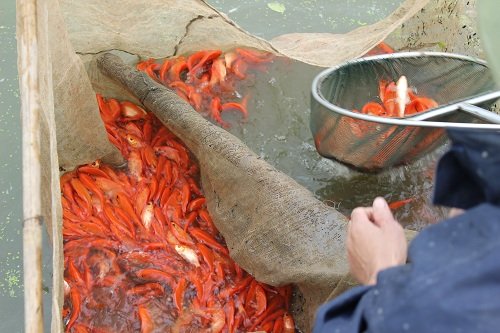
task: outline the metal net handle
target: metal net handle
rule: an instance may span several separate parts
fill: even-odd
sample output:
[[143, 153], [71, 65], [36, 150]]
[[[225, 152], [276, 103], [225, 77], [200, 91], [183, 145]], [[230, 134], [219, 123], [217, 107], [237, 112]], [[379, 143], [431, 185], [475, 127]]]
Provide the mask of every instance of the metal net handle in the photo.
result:
[[[327, 108], [332, 109], [337, 113], [357, 119], [384, 124], [402, 126], [428, 127], [441, 128], [459, 128], [485, 130], [500, 130], [500, 116], [494, 113], [478, 107], [474, 107], [476, 112], [475, 116], [484, 119], [484, 114], [488, 113], [490, 117], [489, 121], [497, 123], [495, 124], [484, 124], [464, 123], [433, 121], [428, 121], [424, 120], [453, 112], [464, 111], [471, 113], [475, 113], [471, 110], [470, 105], [474, 106], [481, 103], [494, 100], [500, 98], [500, 91], [496, 91], [488, 93], [469, 99], [437, 108], [424, 114], [404, 119], [379, 117], [353, 112], [332, 104], [326, 103], [319, 96], [317, 89], [313, 89], [312, 92], [316, 101], [322, 104]], [[482, 112], [478, 110], [479, 108]]]
[[[500, 116], [495, 113], [481, 108], [476, 105], [493, 101], [500, 98], [500, 90], [484, 93], [452, 103], [443, 105], [427, 112], [410, 117], [402, 118], [388, 118], [369, 115], [351, 111], [329, 102], [321, 96], [320, 88], [323, 78], [343, 67], [358, 63], [362, 63], [369, 61], [399, 59], [429, 56], [438, 57], [444, 57], [459, 60], [463, 60], [472, 62], [486, 66], [486, 62], [480, 59], [462, 55], [439, 52], [408, 52], [404, 53], [399, 53], [378, 55], [354, 60], [325, 70], [314, 78], [312, 85], [312, 96], [314, 100], [333, 112], [356, 119], [382, 124], [401, 126], [427, 127], [436, 128], [459, 128], [483, 130], [500, 130]], [[490, 123], [484, 124], [457, 122], [433, 121], [431, 119], [456, 112], [462, 111], [475, 118], [479, 118]]]

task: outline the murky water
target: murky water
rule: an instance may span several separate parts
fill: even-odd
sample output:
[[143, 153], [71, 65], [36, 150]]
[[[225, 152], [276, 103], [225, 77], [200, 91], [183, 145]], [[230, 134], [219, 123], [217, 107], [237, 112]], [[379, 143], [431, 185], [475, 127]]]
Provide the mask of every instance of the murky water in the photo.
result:
[[0, 324], [1, 331], [21, 331], [21, 326], [23, 305], [22, 262], [22, 227], [21, 218], [22, 214], [21, 169], [21, 144], [19, 112], [18, 89], [16, 62], [15, 20], [13, 16], [15, 5], [14, 0], [2, 5], [0, 12], [0, 143], [0, 203], [0, 313], [2, 313], [2, 320]]
[[312, 78], [322, 70], [316, 67], [277, 58], [269, 68], [268, 73], [257, 73], [247, 78], [248, 87], [241, 90], [243, 96], [246, 90], [250, 91], [249, 118], [245, 124], [238, 124], [235, 115], [233, 120], [235, 125], [229, 130], [244, 141], [254, 151], [271, 164], [287, 174], [314, 193], [320, 199], [348, 216], [354, 207], [370, 204], [376, 196], [383, 196], [390, 202], [412, 198], [412, 202], [394, 211], [395, 215], [403, 225], [416, 229], [420, 229], [427, 224], [438, 221], [444, 216], [444, 212], [430, 204], [435, 164], [444, 147], [412, 164], [376, 174], [368, 174], [355, 171], [337, 162], [323, 158], [316, 151], [309, 127], [310, 105], [310, 89]]
[[399, 0], [339, 0], [335, 1], [329, 0], [249, 0], [245, 1], [225, 0], [212, 0], [208, 2], [218, 9], [224, 12], [246, 30], [260, 37], [269, 39], [285, 33], [304, 32], [327, 32], [344, 33], [363, 25], [374, 23], [394, 10], [403, 1]]
[[[376, 174], [366, 174], [353, 171], [341, 164], [321, 157], [316, 152], [309, 127], [310, 101], [310, 89], [313, 78], [322, 69], [303, 64], [277, 61], [267, 75], [259, 75], [252, 86], [252, 101], [249, 106], [253, 110], [247, 123], [242, 126], [236, 126], [229, 130], [242, 139], [253, 151], [312, 191], [315, 195], [348, 216], [351, 210], [360, 205], [370, 205], [375, 196], [383, 196], [390, 202], [412, 198], [411, 202], [395, 211], [396, 218], [408, 228], [420, 229], [427, 224], [440, 220], [445, 215], [444, 210], [431, 206], [433, 176], [435, 163], [445, 148], [439, 149], [434, 153], [411, 165]], [[231, 0], [211, 0], [211, 4], [228, 15], [246, 30], [261, 37], [269, 39], [284, 33], [303, 32], [329, 32], [342, 33], [363, 25], [373, 23], [387, 15], [401, 4], [402, 0], [349, 0], [341, 1], [321, 0], [256, 0], [243, 2]]]
[[[251, 81], [252, 91], [249, 121], [242, 126], [236, 125], [230, 130], [245, 141], [253, 150], [279, 169], [291, 176], [326, 202], [347, 215], [354, 206], [369, 204], [375, 195], [381, 195], [392, 201], [414, 197], [414, 201], [398, 211], [396, 215], [403, 223], [418, 229], [427, 222], [439, 219], [443, 212], [430, 207], [428, 203], [432, 189], [433, 164], [441, 151], [412, 165], [376, 175], [371, 175], [355, 172], [340, 164], [320, 157], [315, 150], [309, 129], [309, 94], [312, 78], [319, 72], [319, 68], [286, 62], [276, 62], [267, 75], [261, 75]], [[0, 311], [2, 318], [0, 325], [0, 332], [23, 332], [22, 257], [21, 145], [15, 36], [15, 1], [3, 1], [0, 10], [0, 141], [0, 236]], [[264, 1], [212, 0], [212, 4], [235, 20], [244, 28], [261, 37], [270, 38], [283, 33], [302, 31], [309, 32], [344, 32], [361, 25], [372, 23], [389, 14], [402, 0], [290, 0]], [[45, 281], [50, 281], [51, 268], [50, 247], [44, 239], [44, 269]], [[50, 324], [50, 308], [48, 302], [45, 307], [46, 331]], [[44, 289], [46, 303], [50, 295], [50, 282], [45, 282]]]

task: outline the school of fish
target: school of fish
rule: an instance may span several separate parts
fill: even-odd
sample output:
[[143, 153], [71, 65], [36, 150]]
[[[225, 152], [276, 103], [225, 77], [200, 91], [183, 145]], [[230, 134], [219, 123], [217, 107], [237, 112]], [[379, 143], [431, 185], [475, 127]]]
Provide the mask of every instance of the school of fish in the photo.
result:
[[[121, 152], [127, 161], [127, 168], [117, 169], [98, 161], [78, 168], [60, 177], [63, 213], [64, 261], [64, 279], [65, 295], [63, 314], [67, 332], [251, 332], [258, 331], [291, 333], [295, 331], [293, 319], [289, 311], [292, 290], [290, 286], [277, 288], [258, 282], [231, 259], [223, 238], [217, 230], [206, 207], [206, 200], [199, 186], [199, 169], [188, 149], [151, 113], [128, 101], [121, 101], [97, 95], [100, 112], [110, 140]], [[272, 55], [249, 50], [238, 49], [225, 54], [220, 51], [202, 51], [187, 57], [170, 58], [160, 65], [151, 60], [140, 63], [138, 67], [174, 90], [197, 110], [224, 126], [229, 126], [221, 117], [221, 112], [234, 109], [247, 116], [245, 98], [239, 99], [231, 90], [236, 79], [243, 80], [250, 66], [260, 66], [272, 60]]]
[[[379, 81], [379, 96], [380, 102], [372, 101], [365, 104], [361, 109], [361, 113], [384, 117], [403, 117], [416, 114], [438, 106], [438, 103], [434, 100], [430, 98], [418, 95], [408, 87], [406, 76], [401, 76], [397, 82], [382, 80]], [[360, 111], [354, 110], [356, 112]]]
[[214, 121], [224, 128], [230, 127], [229, 123], [221, 117], [224, 112], [233, 111], [240, 112], [245, 121], [248, 116], [247, 106], [249, 95], [241, 96], [238, 90], [238, 84], [246, 80], [250, 71], [266, 71], [266, 65], [274, 60], [274, 54], [249, 49], [237, 48], [235, 50], [224, 53], [220, 50], [199, 51], [189, 56], [180, 56], [164, 60], [163, 63], [157, 63], [153, 58], [137, 64], [137, 69], [145, 72], [156, 81], [172, 89], [182, 98], [191, 104], [193, 108], [204, 116]]

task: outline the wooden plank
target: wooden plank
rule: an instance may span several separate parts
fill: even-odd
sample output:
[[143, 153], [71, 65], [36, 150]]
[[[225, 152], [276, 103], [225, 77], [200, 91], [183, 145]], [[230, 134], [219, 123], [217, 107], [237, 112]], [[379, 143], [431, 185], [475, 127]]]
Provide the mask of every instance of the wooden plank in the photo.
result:
[[23, 213], [24, 217], [23, 238], [24, 282], [25, 326], [25, 332], [30, 333], [43, 332], [42, 274], [42, 265], [41, 260], [42, 256], [41, 189], [40, 133], [41, 107], [39, 87], [37, 25], [36, 8], [36, 0], [17, 0], [16, 6], [17, 24], [18, 65], [21, 100], [23, 179]]

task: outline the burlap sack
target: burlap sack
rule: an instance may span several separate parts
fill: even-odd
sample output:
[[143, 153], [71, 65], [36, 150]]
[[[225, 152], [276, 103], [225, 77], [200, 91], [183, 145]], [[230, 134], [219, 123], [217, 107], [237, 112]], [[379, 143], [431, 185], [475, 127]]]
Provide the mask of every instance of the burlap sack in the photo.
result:
[[[459, 32], [465, 16], [474, 7], [475, 1], [434, 0], [413, 20], [407, 20], [420, 10], [429, 0], [408, 0], [384, 20], [341, 35], [329, 34], [287, 34], [267, 42], [248, 33], [203, 1], [198, 0], [106, 1], [42, 0], [18, 1], [19, 70], [23, 110], [23, 133], [33, 141], [25, 140], [25, 163], [32, 163], [25, 170], [25, 193], [30, 192], [29, 200], [25, 200], [25, 221], [42, 218], [52, 236], [54, 259], [52, 330], [58, 332], [64, 330], [61, 319], [62, 293], [62, 240], [58, 170], [68, 170], [101, 157], [111, 163], [121, 163], [115, 150], [107, 141], [95, 100], [95, 91], [103, 92], [107, 96], [131, 98], [129, 93], [102, 75], [96, 68], [95, 55], [105, 51], [118, 50], [131, 55], [127, 61], [131, 63], [140, 58], [162, 58], [212, 48], [227, 50], [237, 46], [252, 47], [272, 52], [315, 65], [330, 66], [363, 54], [405, 23], [404, 27], [391, 37], [391, 43], [399, 49], [428, 47], [459, 51], [472, 40]], [[345, 217], [317, 200], [308, 191], [260, 159], [237, 139], [227, 141], [227, 132], [208, 124], [191, 111], [182, 117], [164, 116], [163, 121], [182, 138], [199, 158], [203, 174], [203, 186], [209, 200], [209, 209], [229, 246], [233, 257], [260, 280], [273, 284], [297, 283], [306, 296], [309, 320], [316, 306], [353, 283], [345, 276], [347, 269], [344, 250]], [[444, 40], [439, 30], [443, 25], [458, 32], [452, 38]], [[170, 109], [175, 113], [188, 107], [172, 98]], [[30, 320], [39, 321], [42, 317], [38, 314], [27, 319], [27, 332]], [[195, 132], [204, 139], [196, 143], [191, 139]], [[144, 100], [147, 108], [155, 102]], [[229, 173], [222, 179], [219, 172]], [[183, 127], [194, 125], [188, 132]], [[38, 302], [27, 297], [27, 302]]]

